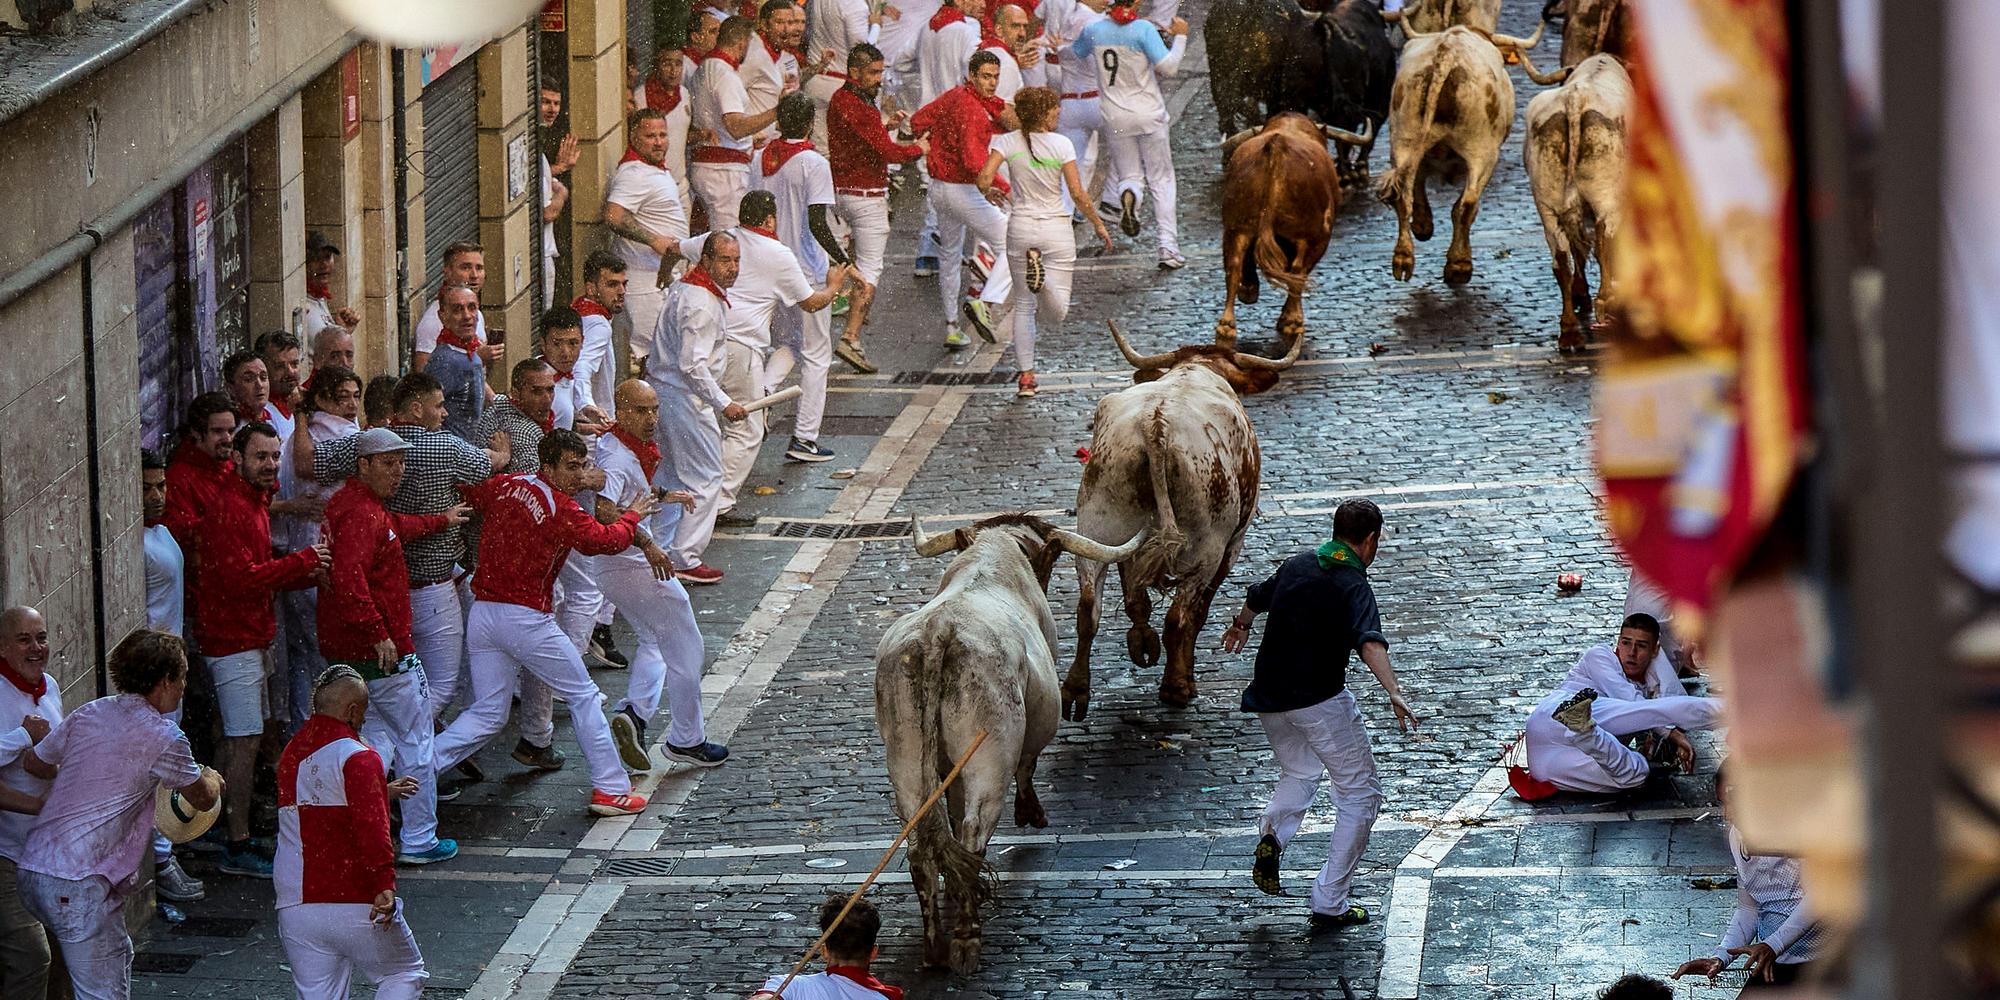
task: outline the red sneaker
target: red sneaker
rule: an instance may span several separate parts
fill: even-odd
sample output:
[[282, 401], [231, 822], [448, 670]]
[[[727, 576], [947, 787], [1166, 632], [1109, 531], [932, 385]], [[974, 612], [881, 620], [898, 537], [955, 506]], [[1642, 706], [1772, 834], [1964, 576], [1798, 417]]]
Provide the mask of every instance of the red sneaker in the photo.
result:
[[593, 788], [589, 805], [589, 811], [598, 816], [636, 815], [645, 809], [649, 801], [644, 797], [633, 793], [614, 795]]
[[706, 564], [698, 564], [685, 569], [675, 569], [675, 576], [685, 583], [699, 585], [710, 585], [718, 583], [723, 579], [724, 573], [720, 570]]

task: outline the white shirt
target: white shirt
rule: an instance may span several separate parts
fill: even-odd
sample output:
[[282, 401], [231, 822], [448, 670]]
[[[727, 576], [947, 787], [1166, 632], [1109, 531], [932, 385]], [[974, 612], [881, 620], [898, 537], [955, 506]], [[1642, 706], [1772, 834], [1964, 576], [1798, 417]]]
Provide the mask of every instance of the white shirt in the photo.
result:
[[[413, 353], [429, 354], [435, 352], [439, 334], [443, 329], [439, 314], [439, 304], [434, 296], [425, 311], [416, 324], [414, 331]], [[483, 309], [479, 314], [476, 329], [476, 335], [482, 344], [489, 342]]]
[[724, 115], [746, 113], [748, 109], [748, 96], [742, 76], [721, 57], [713, 55], [703, 61], [693, 84], [692, 122], [695, 127], [710, 130], [714, 135], [714, 145], [748, 154], [754, 137], [734, 138], [723, 123]]
[[[541, 187], [541, 206], [545, 209], [550, 205], [554, 196], [554, 175], [545, 156], [541, 156], [540, 163], [542, 180]], [[545, 261], [553, 261], [559, 254], [556, 246], [554, 222], [544, 221], [542, 228], [542, 238], [543, 256]]]
[[726, 312], [723, 301], [708, 290], [682, 280], [671, 285], [654, 334], [647, 369], [648, 378], [659, 387], [691, 395], [719, 410], [733, 402], [719, 384], [718, 375], [722, 360], [720, 351]]
[[[774, 55], [759, 33], [751, 39], [740, 68], [740, 76], [745, 89], [746, 112], [755, 115], [771, 110], [785, 94], [797, 89], [801, 72], [797, 58], [788, 51], [778, 49]], [[774, 122], [756, 134], [767, 141], [777, 135]]]
[[[1106, 16], [1075, 0], [1043, 0], [1036, 15], [1044, 20], [1047, 34], [1063, 43], [1055, 57], [1059, 69], [1057, 82], [1061, 93], [1068, 94], [1093, 93], [1097, 91], [1096, 68], [1090, 60], [1080, 58], [1068, 51], [1068, 44], [1074, 41], [1085, 28]], [[1049, 65], [1045, 55], [1043, 66]]]
[[829, 262], [824, 250], [810, 232], [809, 208], [813, 205], [832, 206], [836, 200], [828, 159], [816, 150], [808, 149], [793, 154], [776, 173], [766, 176], [760, 163], [753, 163], [752, 187], [772, 192], [776, 202], [775, 230], [781, 242], [792, 251], [800, 266], [811, 280], [824, 280]]
[[[52, 676], [44, 674], [45, 691], [39, 700], [34, 699], [4, 679], [0, 679], [0, 726], [10, 727], [0, 734], [0, 784], [11, 790], [38, 797], [45, 795], [51, 782], [29, 774], [20, 762], [20, 754], [33, 744], [21, 721], [29, 714], [39, 715], [53, 728], [62, 721], [61, 689]], [[0, 810], [0, 856], [15, 861], [20, 860], [26, 837], [35, 820], [34, 816]]]
[[1780, 963], [1792, 964], [1814, 960], [1819, 952], [1821, 932], [1805, 902], [1800, 861], [1792, 857], [1749, 854], [1737, 827], [1730, 825], [1727, 838], [1738, 875], [1738, 902], [1730, 923], [1714, 955], [1726, 964], [1736, 959], [1728, 950], [1760, 941], [1772, 947]]
[[1162, 43], [1158, 32], [1151, 22], [1139, 20], [1121, 26], [1107, 17], [1086, 27], [1063, 59], [1080, 59], [1094, 67], [1106, 128], [1139, 131], [1168, 124], [1168, 116], [1159, 78], [1176, 74], [1185, 51], [1186, 36], [1176, 36], [1170, 45]]
[[[729, 231], [737, 239], [741, 261], [738, 275], [728, 293], [730, 303], [723, 328], [726, 338], [761, 351], [769, 349], [772, 321], [778, 308], [794, 306], [811, 296], [815, 291], [792, 251], [779, 241], [740, 226]], [[698, 257], [703, 236], [684, 241], [682, 251], [692, 258]]]
[[982, 50], [993, 53], [999, 60], [1000, 79], [996, 88], [996, 96], [1009, 103], [1013, 102], [1016, 95], [1025, 84], [1024, 72], [1019, 68], [1018, 60], [1010, 49], [1003, 45], [985, 46]]
[[60, 767], [41, 812], [28, 833], [19, 868], [73, 881], [101, 875], [116, 887], [129, 887], [137, 872], [142, 852], [151, 845], [154, 790], [163, 783], [172, 788], [186, 788], [202, 776], [188, 742], [177, 726], [137, 694], [121, 694], [92, 701], [78, 708], [32, 750], [42, 761]]
[[995, 135], [989, 149], [1002, 155], [1010, 189], [1010, 219], [1068, 219], [1071, 213], [1064, 203], [1065, 184], [1063, 166], [1076, 160], [1072, 142], [1058, 132], [1034, 133], [1031, 145], [1018, 130]]
[[580, 383], [576, 380], [574, 366], [570, 378], [561, 378], [559, 371], [554, 386], [551, 409], [554, 427], [574, 430], [576, 415], [584, 404], [580, 399]]
[[847, 54], [855, 44], [875, 42], [879, 34], [878, 26], [869, 24], [870, 9], [867, 0], [813, 0], [807, 7], [807, 51], [817, 54], [821, 49], [831, 49], [838, 55], [827, 69], [844, 74]]
[[[882, 1000], [882, 995], [843, 977], [822, 973], [800, 975], [784, 987], [784, 1000]], [[779, 974], [767, 980], [761, 990], [775, 993], [786, 978]]]
[[[611, 432], [597, 436], [592, 446], [594, 462], [605, 475], [605, 484], [594, 494], [622, 508], [629, 509], [653, 488], [636, 455]], [[613, 554], [591, 557], [595, 562], [591, 568], [609, 563], [628, 562], [642, 568], [648, 565], [644, 554], [636, 544]], [[671, 531], [665, 533], [655, 530], [651, 522], [642, 526], [658, 541], [671, 536]]]
[[[940, 0], [911, 0], [907, 3], [895, 3], [902, 15], [896, 20], [886, 20], [878, 27], [876, 45], [884, 53], [885, 67], [900, 74], [899, 67], [916, 44], [928, 21], [942, 5]], [[914, 76], [914, 63], [911, 68], [907, 76]]]
[[148, 627], [180, 636], [184, 629], [184, 554], [165, 524], [156, 524], [145, 528], [142, 534], [145, 564], [145, 574]]
[[946, 25], [943, 29], [933, 30], [925, 24], [914, 45], [903, 56], [906, 76], [913, 73], [918, 82], [919, 108], [936, 100], [940, 95], [964, 82], [967, 77], [969, 59], [978, 47], [980, 32], [977, 22], [969, 17]]
[[[627, 210], [639, 226], [653, 233], [677, 240], [688, 236], [689, 222], [679, 194], [679, 186], [670, 171], [635, 158], [620, 163], [613, 173], [605, 200]], [[613, 236], [613, 249], [627, 265], [629, 275], [640, 281], [653, 281], [662, 260], [650, 245], [619, 236]]]
[[603, 316], [583, 315], [582, 320], [583, 347], [573, 371], [573, 377], [578, 386], [580, 405], [604, 405], [598, 401], [611, 401], [615, 395], [616, 372], [611, 362], [613, 347], [613, 329], [611, 321]]

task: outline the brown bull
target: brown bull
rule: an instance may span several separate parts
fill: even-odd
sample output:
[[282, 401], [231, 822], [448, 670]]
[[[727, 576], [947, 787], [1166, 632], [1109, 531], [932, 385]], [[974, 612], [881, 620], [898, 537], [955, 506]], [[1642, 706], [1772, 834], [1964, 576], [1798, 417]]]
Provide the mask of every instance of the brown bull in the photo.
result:
[[1359, 134], [1316, 124], [1302, 114], [1287, 112], [1273, 116], [1262, 127], [1234, 135], [1224, 143], [1226, 162], [1223, 186], [1223, 256], [1226, 276], [1225, 305], [1216, 325], [1216, 345], [1232, 351], [1237, 338], [1235, 305], [1259, 300], [1259, 272], [1288, 293], [1276, 327], [1286, 350], [1304, 333], [1302, 298], [1309, 273], [1327, 250], [1340, 197], [1338, 170], [1324, 143], [1328, 140], [1364, 145], [1373, 139], [1367, 122]]

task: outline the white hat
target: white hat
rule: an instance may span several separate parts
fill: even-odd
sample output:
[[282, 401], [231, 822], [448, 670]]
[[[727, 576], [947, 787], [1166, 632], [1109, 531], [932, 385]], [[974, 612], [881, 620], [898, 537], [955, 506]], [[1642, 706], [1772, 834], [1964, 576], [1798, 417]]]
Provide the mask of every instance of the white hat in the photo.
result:
[[355, 455], [360, 456], [373, 456], [410, 449], [410, 443], [393, 431], [383, 426], [362, 431], [355, 439]]
[[[214, 803], [207, 810], [198, 810], [177, 790], [161, 784], [156, 791], [154, 826], [174, 844], [182, 844], [200, 837], [210, 829], [221, 812], [221, 795], [217, 794]], [[214, 788], [220, 788], [219, 774], [205, 764], [201, 769], [202, 780]]]

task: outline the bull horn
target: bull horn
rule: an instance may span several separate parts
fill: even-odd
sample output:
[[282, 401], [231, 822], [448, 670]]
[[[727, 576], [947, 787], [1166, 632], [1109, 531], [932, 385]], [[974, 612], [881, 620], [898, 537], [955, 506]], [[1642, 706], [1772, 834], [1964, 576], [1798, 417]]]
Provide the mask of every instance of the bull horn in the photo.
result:
[[1533, 48], [1537, 46], [1546, 27], [1545, 21], [1538, 24], [1532, 35], [1526, 39], [1522, 39], [1512, 36], [1496, 33], [1491, 34], [1490, 38], [1493, 44], [1498, 47], [1522, 50]]
[[1242, 130], [1224, 139], [1221, 149], [1225, 163], [1237, 148], [1243, 143], [1261, 132], [1264, 127], [1260, 125]]
[[960, 532], [956, 530], [937, 535], [928, 535], [921, 529], [919, 516], [913, 515], [911, 519], [911, 532], [917, 553], [922, 556], [933, 557], [962, 548]]
[[1319, 126], [1321, 132], [1330, 140], [1351, 145], [1366, 145], [1373, 141], [1373, 127], [1371, 122], [1364, 118], [1362, 131], [1358, 133], [1352, 132], [1324, 124]]
[[1551, 86], [1563, 84], [1574, 69], [1565, 65], [1552, 73], [1544, 74], [1533, 64], [1525, 50], [1516, 50], [1516, 54], [1521, 64], [1524, 73], [1530, 80], [1540, 85]]
[[1295, 339], [1291, 348], [1282, 359], [1270, 359], [1255, 355], [1239, 353], [1235, 354], [1235, 361], [1238, 367], [1245, 370], [1258, 370], [1281, 371], [1288, 369], [1298, 360], [1302, 352], [1305, 337], [1302, 333]]
[[1132, 556], [1148, 537], [1148, 532], [1142, 528], [1123, 544], [1115, 547], [1104, 544], [1074, 531], [1053, 527], [1048, 540], [1083, 559], [1106, 564], [1118, 563]]
[[1126, 339], [1115, 320], [1107, 319], [1107, 324], [1116, 344], [1126, 359], [1135, 369], [1142, 370], [1167, 367], [1174, 359], [1174, 353], [1147, 356], [1139, 355]]
[[1424, 4], [1425, 0], [1410, 0], [1402, 9], [1395, 11], [1382, 11], [1381, 15], [1385, 22], [1393, 23], [1402, 21], [1408, 14]]

